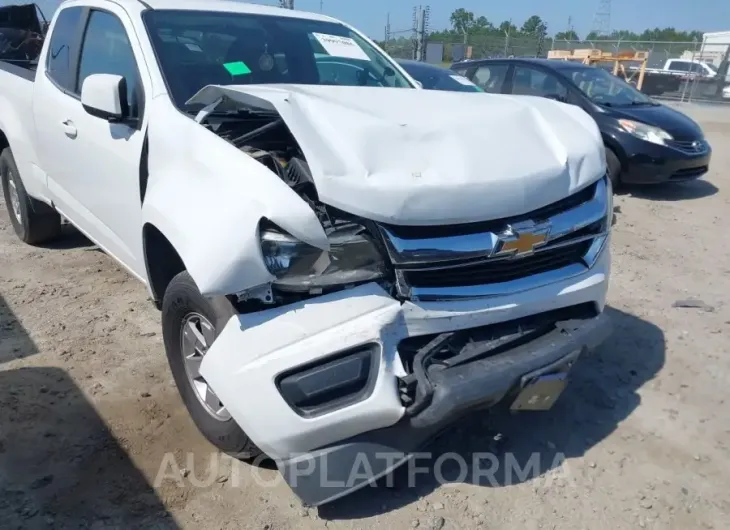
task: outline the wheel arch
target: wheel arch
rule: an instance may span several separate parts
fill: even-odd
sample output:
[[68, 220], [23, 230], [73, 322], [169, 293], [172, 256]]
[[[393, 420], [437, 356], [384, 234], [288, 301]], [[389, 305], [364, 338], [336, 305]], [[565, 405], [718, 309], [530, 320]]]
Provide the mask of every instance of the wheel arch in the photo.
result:
[[7, 137], [2, 129], [0, 129], [0, 152], [6, 148], [10, 147]]
[[143, 249], [149, 289], [155, 302], [161, 302], [168, 285], [175, 276], [187, 268], [180, 254], [173, 244], [158, 227], [151, 223], [146, 223], [143, 227]]
[[602, 134], [603, 143], [606, 148], [614, 152], [621, 164], [621, 168], [624, 172], [626, 170], [628, 165], [627, 161], [627, 157], [626, 153], [620, 143], [610, 136], [606, 134]]

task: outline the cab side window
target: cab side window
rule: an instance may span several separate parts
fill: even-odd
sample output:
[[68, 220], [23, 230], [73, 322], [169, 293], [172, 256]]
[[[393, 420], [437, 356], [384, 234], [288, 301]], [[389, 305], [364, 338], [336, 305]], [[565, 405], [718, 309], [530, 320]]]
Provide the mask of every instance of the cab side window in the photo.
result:
[[687, 62], [683, 61], [670, 61], [669, 66], [669, 70], [682, 71], [690, 71], [691, 69], [692, 63]]
[[567, 100], [568, 95], [568, 91], [565, 85], [554, 75], [528, 67], [516, 66], [514, 72], [512, 93], [518, 95], [527, 95], [547, 97], [551, 97], [563, 101]]
[[486, 92], [500, 94], [503, 86], [509, 68], [509, 64], [492, 64], [478, 67], [471, 80]]
[[121, 21], [113, 14], [103, 11], [93, 10], [90, 15], [84, 36], [79, 63], [78, 87], [76, 92], [80, 93], [85, 79], [92, 74], [113, 74], [122, 76], [126, 80], [127, 92], [127, 100], [130, 112], [130, 116], [136, 118], [140, 117], [143, 98], [143, 91], [135, 57], [125, 29]]
[[47, 55], [46, 72], [49, 78], [59, 87], [70, 92], [74, 91], [75, 78], [72, 72], [71, 60], [75, 58], [76, 50], [71, 49], [74, 44], [84, 8], [78, 7], [63, 8], [59, 13], [53, 29]]

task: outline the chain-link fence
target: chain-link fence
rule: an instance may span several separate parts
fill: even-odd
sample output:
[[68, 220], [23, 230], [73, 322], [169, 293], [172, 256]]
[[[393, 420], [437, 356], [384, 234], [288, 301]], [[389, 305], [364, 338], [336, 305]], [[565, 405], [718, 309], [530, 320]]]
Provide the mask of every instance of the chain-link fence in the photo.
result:
[[[442, 63], [451, 63], [466, 58], [487, 58], [517, 56], [545, 56], [550, 48], [551, 39], [537, 35], [527, 35], [523, 34], [509, 35], [466, 35], [461, 42], [446, 42], [431, 38], [427, 39], [429, 44], [436, 43], [442, 45], [443, 52]], [[410, 33], [406, 36], [400, 31], [401, 35], [395, 34], [384, 43], [386, 51], [395, 58], [413, 59], [417, 47], [417, 43]]]
[[383, 47], [386, 52], [393, 57], [399, 59], [414, 59], [416, 55], [417, 45], [416, 37], [412, 29], [409, 30], [395, 31], [391, 33], [388, 39], [383, 43]]
[[[447, 64], [467, 58], [546, 57], [549, 50], [597, 49], [614, 54], [631, 51], [649, 51], [642, 91], [654, 97], [684, 101], [724, 103], [730, 104], [730, 73], [728, 67], [730, 56], [730, 42], [693, 41], [683, 42], [586, 40], [574, 41], [558, 40], [538, 35], [506, 34], [501, 36], [496, 34], [484, 35], [467, 35], [462, 42], [442, 42], [429, 37], [428, 44], [432, 52], [429, 57], [429, 62]], [[385, 50], [395, 58], [414, 59], [417, 44], [410, 30], [394, 34], [385, 44]], [[625, 66], [636, 71], [640, 66], [639, 62]], [[607, 68], [613, 68], [611, 63], [602, 63]], [[638, 75], [633, 75], [633, 83], [638, 79]]]
[[[730, 50], [730, 42], [702, 42], [698, 41], [682, 42], [628, 41], [607, 41], [603, 40], [587, 41], [567, 41], [555, 40], [550, 44], [553, 50], [571, 50], [591, 48], [613, 53], [632, 51], [648, 51], [647, 69], [642, 90], [655, 97], [685, 101], [714, 102], [730, 103], [730, 74], [727, 69]], [[638, 69], [638, 63], [632, 66]]]

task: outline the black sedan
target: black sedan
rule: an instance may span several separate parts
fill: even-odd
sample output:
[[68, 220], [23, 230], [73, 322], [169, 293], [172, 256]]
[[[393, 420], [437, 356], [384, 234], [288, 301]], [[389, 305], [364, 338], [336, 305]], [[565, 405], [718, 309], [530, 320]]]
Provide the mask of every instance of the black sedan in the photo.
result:
[[435, 90], [469, 92], [483, 92], [483, 90], [465, 77], [452, 70], [431, 64], [412, 60], [398, 60], [398, 62], [408, 74], [421, 84], [422, 87], [429, 90]]
[[606, 70], [568, 61], [515, 58], [466, 61], [452, 65], [452, 70], [466, 77], [486, 92], [547, 97], [566, 103], [578, 105], [594, 118], [598, 125], [605, 143], [608, 171], [614, 183], [639, 183], [643, 184], [682, 181], [696, 179], [708, 172], [711, 156], [711, 148], [699, 126], [691, 119], [680, 112], [658, 103]]

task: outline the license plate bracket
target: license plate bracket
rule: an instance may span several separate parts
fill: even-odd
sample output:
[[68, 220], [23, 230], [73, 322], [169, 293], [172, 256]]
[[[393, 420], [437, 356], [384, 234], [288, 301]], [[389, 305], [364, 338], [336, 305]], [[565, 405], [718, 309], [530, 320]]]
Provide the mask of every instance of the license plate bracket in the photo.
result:
[[567, 385], [568, 373], [564, 371], [539, 376], [531, 380], [526, 383], [510, 406], [510, 410], [517, 411], [542, 411], [549, 410], [557, 400]]

